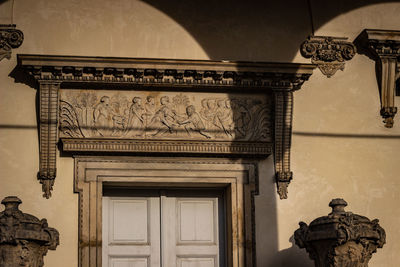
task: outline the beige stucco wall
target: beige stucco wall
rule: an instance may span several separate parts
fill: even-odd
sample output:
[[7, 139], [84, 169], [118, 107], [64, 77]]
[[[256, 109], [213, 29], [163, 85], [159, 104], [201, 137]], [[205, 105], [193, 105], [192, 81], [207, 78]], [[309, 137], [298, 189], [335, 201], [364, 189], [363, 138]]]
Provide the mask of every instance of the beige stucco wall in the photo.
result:
[[[284, 5], [275, 7], [279, 12], [266, 11], [265, 20], [283, 18], [279, 21], [280, 29], [276, 28], [277, 23], [265, 23], [261, 18], [253, 20], [250, 12], [239, 16], [237, 11], [232, 15], [221, 13], [221, 17], [230, 17], [229, 24], [224, 26], [216, 15], [196, 17], [192, 24], [200, 24], [197, 28], [192, 25], [179, 25], [179, 19], [170, 17], [147, 3], [127, 0], [123, 1], [43, 1], [15, 0], [14, 23], [24, 32], [25, 40], [21, 47], [14, 50], [11, 60], [0, 61], [0, 165], [1, 175], [0, 198], [10, 195], [18, 195], [23, 201], [22, 210], [48, 219], [49, 225], [60, 230], [61, 243], [56, 251], [50, 251], [45, 260], [45, 266], [69, 267], [77, 265], [78, 230], [78, 214], [77, 195], [73, 193], [73, 159], [68, 157], [57, 159], [58, 174], [52, 199], [42, 199], [40, 185], [35, 178], [38, 167], [38, 142], [35, 111], [35, 90], [23, 84], [17, 84], [8, 76], [16, 64], [16, 53], [100, 56], [214, 59], [216, 51], [227, 59], [308, 62], [297, 53], [287, 53], [291, 47], [298, 48], [299, 40], [292, 38], [298, 29], [309, 23], [305, 8], [288, 16]], [[374, 62], [362, 55], [356, 55], [354, 59], [346, 63], [345, 70], [328, 79], [317, 70], [301, 90], [295, 93], [295, 101], [292, 152], [292, 165], [294, 179], [289, 187], [289, 200], [278, 200], [275, 190], [271, 157], [260, 163], [260, 196], [256, 198], [257, 250], [258, 266], [312, 266], [305, 253], [297, 248], [290, 240], [301, 219], [308, 223], [318, 216], [326, 215], [329, 211], [328, 204], [332, 198], [343, 197], [350, 203], [348, 209], [371, 218], [378, 218], [387, 235], [387, 244], [373, 256], [370, 266], [377, 267], [400, 266], [400, 207], [400, 184], [398, 175], [400, 171], [400, 115], [396, 116], [394, 129], [386, 129], [379, 114], [379, 97], [375, 76]], [[343, 13], [318, 28], [315, 34], [345, 36], [352, 40], [365, 28], [400, 29], [400, 3], [388, 3], [368, 6]], [[9, 23], [6, 1], [0, 5], [0, 23]], [[314, 10], [316, 20], [324, 16], [324, 10]], [[206, 37], [187, 30], [202, 28]], [[221, 37], [215, 44], [216, 49], [212, 50], [214, 36]], [[247, 20], [254, 25], [246, 26]], [[399, 106], [399, 96], [396, 100]]]

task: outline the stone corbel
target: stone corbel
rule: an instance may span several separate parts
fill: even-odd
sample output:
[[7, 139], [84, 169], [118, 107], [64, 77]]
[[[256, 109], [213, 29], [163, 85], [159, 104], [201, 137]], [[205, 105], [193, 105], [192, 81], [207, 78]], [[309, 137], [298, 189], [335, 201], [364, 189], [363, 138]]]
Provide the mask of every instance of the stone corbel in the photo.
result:
[[39, 106], [40, 104], [39, 117], [40, 124], [39, 133], [40, 152], [39, 159], [39, 169], [38, 178], [42, 185], [43, 197], [50, 198], [56, 175], [56, 156], [58, 137], [58, 103], [60, 82], [54, 81], [39, 81], [40, 86], [39, 89]]
[[396, 83], [399, 84], [400, 74], [400, 31], [384, 30], [375, 30], [365, 29], [356, 39], [354, 42], [358, 49], [359, 53], [367, 55], [376, 62], [376, 72], [380, 93], [381, 107], [380, 114], [384, 120], [385, 126], [386, 128], [393, 128], [394, 118], [397, 112], [397, 108], [395, 104], [396, 88]]
[[293, 174], [290, 170], [290, 149], [291, 145], [292, 123], [293, 97], [293, 91], [278, 90], [274, 90], [275, 112], [275, 127], [274, 136], [275, 140], [274, 145], [275, 177], [277, 187], [277, 191], [281, 199], [287, 199], [287, 188], [292, 178]]
[[339, 70], [344, 70], [345, 65], [345, 61], [353, 58], [356, 52], [355, 46], [351, 42], [345, 41], [349, 38], [340, 37], [322, 36], [309, 36], [306, 41], [301, 44], [300, 51], [303, 57], [307, 58], [311, 58], [311, 62], [317, 65], [321, 72], [329, 78], [335, 74]]
[[17, 48], [21, 45], [24, 39], [24, 37], [23, 32], [17, 29], [15, 24], [0, 24], [0, 61], [5, 58], [10, 59], [12, 53], [12, 49]]

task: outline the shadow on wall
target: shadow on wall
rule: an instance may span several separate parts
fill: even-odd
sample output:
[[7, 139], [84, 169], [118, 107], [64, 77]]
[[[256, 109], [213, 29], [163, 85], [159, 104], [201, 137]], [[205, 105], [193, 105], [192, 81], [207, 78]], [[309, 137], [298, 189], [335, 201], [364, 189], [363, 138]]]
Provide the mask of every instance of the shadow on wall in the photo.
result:
[[[196, 0], [190, 1], [174, 0], [170, 1], [156, 0], [144, 0], [145, 2], [161, 11], [174, 20], [188, 31], [199, 44], [212, 60], [223, 60], [278, 61], [291, 62], [299, 49], [299, 45], [311, 34], [311, 24], [307, 0], [265, 1], [254, 1], [250, 3], [245, 1], [230, 1]], [[367, 5], [389, 2], [399, 2], [395, 0], [352, 0], [322, 1], [310, 0], [313, 14], [314, 28], [317, 29], [339, 15]]]
[[294, 236], [292, 235], [289, 240], [289, 241], [292, 245], [290, 248], [279, 251], [275, 256], [273, 262], [271, 266], [297, 267], [314, 267], [314, 265], [313, 261], [311, 261], [306, 252], [305, 249], [299, 249], [294, 240]]

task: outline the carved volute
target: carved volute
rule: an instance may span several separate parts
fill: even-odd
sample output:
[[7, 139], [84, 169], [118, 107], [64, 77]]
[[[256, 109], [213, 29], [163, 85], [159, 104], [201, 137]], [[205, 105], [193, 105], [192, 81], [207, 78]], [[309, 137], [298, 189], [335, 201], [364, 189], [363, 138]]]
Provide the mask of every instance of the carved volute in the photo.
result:
[[43, 266], [43, 258], [46, 254], [48, 249], [55, 250], [59, 243], [59, 234], [56, 229], [48, 227], [47, 220], [45, 219], [40, 220], [32, 215], [21, 212], [18, 207], [22, 202], [18, 197], [10, 196], [3, 199], [1, 203], [5, 206], [4, 212], [0, 212], [0, 267], [39, 267]]
[[329, 204], [333, 211], [327, 216], [320, 217], [311, 222], [309, 226], [303, 222], [299, 222], [300, 228], [295, 231], [294, 237], [297, 245], [301, 248], [305, 248], [309, 254], [310, 258], [314, 260], [316, 267], [367, 267], [372, 255], [378, 248], [382, 248], [386, 240], [385, 230], [379, 226], [377, 219], [371, 221], [366, 217], [344, 211], [344, 209], [347, 204], [343, 199], [333, 199]]

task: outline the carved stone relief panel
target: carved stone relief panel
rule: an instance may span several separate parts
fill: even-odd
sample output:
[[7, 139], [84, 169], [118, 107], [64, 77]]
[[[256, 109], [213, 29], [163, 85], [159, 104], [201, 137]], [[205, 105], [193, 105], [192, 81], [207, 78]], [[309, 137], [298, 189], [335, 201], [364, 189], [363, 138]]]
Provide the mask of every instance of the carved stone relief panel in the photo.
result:
[[195, 140], [248, 141], [271, 142], [271, 99], [265, 95], [245, 95], [169, 92], [129, 91], [85, 90], [61, 90], [59, 119], [60, 125], [60, 138], [101, 138], [132, 139], [154, 139]]

